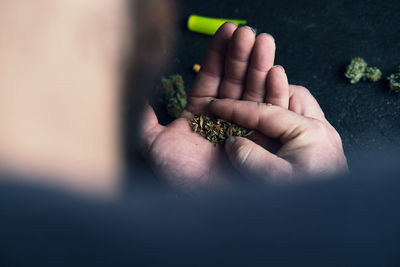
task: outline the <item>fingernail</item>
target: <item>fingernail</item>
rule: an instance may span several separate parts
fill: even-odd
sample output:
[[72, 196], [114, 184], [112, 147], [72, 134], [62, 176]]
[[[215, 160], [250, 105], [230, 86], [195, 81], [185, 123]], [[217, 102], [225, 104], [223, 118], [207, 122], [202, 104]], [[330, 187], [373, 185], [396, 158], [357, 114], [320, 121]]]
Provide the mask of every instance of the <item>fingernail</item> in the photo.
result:
[[236, 140], [236, 138], [232, 136], [228, 137], [228, 139], [226, 141], [226, 143], [230, 145], [234, 143]]
[[240, 27], [242, 27], [248, 28], [248, 29], [252, 30], [255, 35], [257, 34], [257, 33], [256, 29], [252, 27], [247, 25], [244, 25]]
[[286, 74], [285, 68], [283, 66], [279, 65], [275, 65], [274, 68], [277, 67], [281, 68]]
[[275, 44], [275, 39], [272, 35], [268, 33], [263, 32], [258, 34], [259, 36], [264, 35], [269, 36], [273, 41]]
[[237, 26], [237, 24], [231, 21], [228, 21], [223, 24], [232, 24], [236, 26]]

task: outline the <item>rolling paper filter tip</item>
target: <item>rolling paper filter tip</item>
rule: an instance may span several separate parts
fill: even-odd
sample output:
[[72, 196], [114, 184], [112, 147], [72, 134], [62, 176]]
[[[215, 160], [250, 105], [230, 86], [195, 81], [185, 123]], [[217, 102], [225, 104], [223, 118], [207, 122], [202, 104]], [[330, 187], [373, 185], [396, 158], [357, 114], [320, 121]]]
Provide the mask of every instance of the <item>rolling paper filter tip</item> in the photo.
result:
[[242, 25], [247, 23], [247, 21], [245, 20], [230, 19], [220, 18], [213, 18], [196, 15], [191, 15], [188, 20], [188, 29], [191, 31], [201, 33], [203, 34], [214, 35], [217, 30], [218, 30], [220, 26], [227, 22], [232, 22], [236, 24], [237, 25]]

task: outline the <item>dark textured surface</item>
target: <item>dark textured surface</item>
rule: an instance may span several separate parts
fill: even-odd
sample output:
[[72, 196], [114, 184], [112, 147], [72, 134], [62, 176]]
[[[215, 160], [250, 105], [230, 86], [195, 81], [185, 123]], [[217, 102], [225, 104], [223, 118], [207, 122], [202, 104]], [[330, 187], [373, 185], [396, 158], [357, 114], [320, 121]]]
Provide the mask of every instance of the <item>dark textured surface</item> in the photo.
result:
[[[284, 66], [288, 75], [290, 83], [302, 85], [308, 88], [317, 99], [329, 120], [342, 136], [345, 151], [349, 158], [350, 163], [355, 162], [363, 153], [385, 150], [387, 146], [400, 146], [400, 95], [389, 92], [386, 77], [400, 65], [399, 45], [400, 35], [400, 1], [370, 1], [362, 0], [348, 1], [344, 0], [326, 1], [304, 1], [232, 0], [223, 1], [211, 0], [206, 1], [180, 0], [180, 26], [177, 52], [173, 58], [166, 74], [179, 73], [183, 75], [188, 92], [193, 83], [195, 76], [191, 69], [194, 63], [200, 63], [211, 37], [190, 32], [186, 28], [186, 19], [191, 13], [205, 16], [239, 18], [247, 19], [249, 25], [255, 27], [259, 33], [267, 32], [273, 35], [277, 45], [276, 64]], [[351, 86], [343, 76], [346, 64], [355, 56], [361, 56], [372, 66], [377, 66], [382, 69], [384, 78], [375, 84], [363, 82]], [[158, 113], [163, 123], [167, 122], [169, 118], [159, 108]]]

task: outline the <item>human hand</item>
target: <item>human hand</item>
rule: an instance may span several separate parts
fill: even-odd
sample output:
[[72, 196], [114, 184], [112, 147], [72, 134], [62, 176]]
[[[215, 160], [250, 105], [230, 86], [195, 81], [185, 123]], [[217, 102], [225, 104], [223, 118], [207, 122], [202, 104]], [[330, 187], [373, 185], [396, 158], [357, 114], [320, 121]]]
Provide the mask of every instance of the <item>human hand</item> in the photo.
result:
[[[222, 149], [217, 147], [199, 135], [193, 132], [186, 121], [196, 115], [210, 113], [208, 109], [209, 102], [216, 97], [225, 98], [242, 99], [256, 101], [264, 101], [266, 93], [268, 86], [274, 85], [267, 75], [274, 63], [275, 45], [273, 38], [267, 34], [261, 34], [256, 37], [252, 29], [248, 27], [237, 28], [233, 23], [226, 23], [218, 31], [211, 42], [202, 65], [202, 69], [197, 76], [186, 108], [180, 117], [167, 126], [160, 126], [152, 109], [148, 107], [143, 120], [143, 142], [147, 155], [154, 165], [157, 171], [171, 183], [180, 187], [191, 188], [222, 182], [218, 178], [222, 178], [220, 166], [225, 157]], [[288, 91], [285, 98], [289, 98]]]
[[[242, 172], [256, 176], [261, 176], [270, 181], [278, 182], [287, 181], [294, 181], [300, 177], [314, 177], [329, 176], [347, 171], [347, 163], [342, 147], [340, 136], [325, 118], [315, 99], [301, 87], [294, 88], [298, 97], [291, 105], [297, 112], [273, 104], [229, 99], [214, 100], [210, 105], [210, 109], [217, 116], [237, 123], [245, 127], [256, 130], [263, 134], [268, 138], [279, 139], [282, 145], [277, 152], [273, 153], [256, 143], [246, 138], [238, 137], [230, 137], [225, 144], [226, 151], [232, 163]], [[305, 103], [310, 104], [305, 107]]]

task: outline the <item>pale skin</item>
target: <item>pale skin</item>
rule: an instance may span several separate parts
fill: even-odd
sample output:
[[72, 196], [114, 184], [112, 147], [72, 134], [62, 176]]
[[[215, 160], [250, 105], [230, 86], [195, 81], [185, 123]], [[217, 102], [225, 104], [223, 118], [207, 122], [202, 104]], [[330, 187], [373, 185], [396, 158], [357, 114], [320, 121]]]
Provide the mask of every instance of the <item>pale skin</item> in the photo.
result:
[[[244, 138], [230, 138], [225, 146], [225, 151], [234, 166], [240, 171], [246, 174], [250, 173], [270, 181], [279, 182], [295, 181], [304, 176], [315, 177], [327, 176], [347, 171], [347, 164], [339, 135], [326, 119], [318, 103], [308, 90], [301, 86], [289, 85], [284, 69], [274, 65], [275, 44], [273, 38], [267, 34], [256, 35], [249, 26], [237, 28], [232, 22], [222, 26], [212, 40], [203, 62], [201, 70], [196, 79], [186, 108], [179, 119], [166, 126], [159, 125], [156, 116], [149, 106], [146, 112], [143, 129], [143, 134], [148, 154], [158, 171], [166, 177], [168, 182], [186, 189], [191, 189], [220, 183], [223, 176], [218, 168], [218, 164], [223, 156], [224, 151], [193, 132], [186, 121], [195, 115], [213, 112], [218, 117], [229, 120], [259, 132], [251, 140]], [[282, 146], [274, 154], [271, 141], [280, 139]]]
[[48, 184], [80, 192], [89, 193], [112, 194], [117, 191], [119, 181], [120, 161], [118, 120], [119, 112], [118, 100], [121, 81], [119, 66], [124, 49], [127, 14], [124, 0], [96, 0], [74, 1], [57, 0], [19, 1], [8, 0], [0, 2], [0, 85], [0, 170], [19, 174], [31, 182]]

